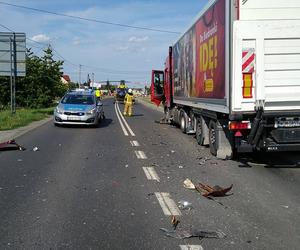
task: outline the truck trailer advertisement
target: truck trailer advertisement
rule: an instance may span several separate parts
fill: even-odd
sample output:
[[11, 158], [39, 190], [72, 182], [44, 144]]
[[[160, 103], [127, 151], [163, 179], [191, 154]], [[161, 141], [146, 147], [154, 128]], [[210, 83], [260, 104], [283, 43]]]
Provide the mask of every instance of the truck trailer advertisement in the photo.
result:
[[179, 97], [212, 98], [223, 99], [225, 95], [225, 0], [219, 0], [206, 11], [196, 22], [179, 40], [173, 47], [174, 83], [174, 96]]

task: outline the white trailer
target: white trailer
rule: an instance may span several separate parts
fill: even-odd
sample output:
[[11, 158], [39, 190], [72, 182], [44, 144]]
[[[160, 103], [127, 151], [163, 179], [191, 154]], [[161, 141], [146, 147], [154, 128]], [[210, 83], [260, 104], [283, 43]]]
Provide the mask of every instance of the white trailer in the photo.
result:
[[[152, 100], [157, 102], [164, 99], [169, 121], [179, 124], [184, 133], [196, 133], [196, 137], [199, 144], [206, 144], [210, 146], [211, 153], [221, 158], [231, 158], [234, 152], [250, 152], [254, 150], [277, 151], [285, 151], [300, 150], [300, 0], [211, 0], [201, 11], [195, 21], [170, 48], [164, 71], [153, 71], [152, 94]], [[154, 79], [162, 74], [164, 78], [164, 87], [162, 92]], [[222, 7], [224, 12], [224, 17], [222, 20]]]

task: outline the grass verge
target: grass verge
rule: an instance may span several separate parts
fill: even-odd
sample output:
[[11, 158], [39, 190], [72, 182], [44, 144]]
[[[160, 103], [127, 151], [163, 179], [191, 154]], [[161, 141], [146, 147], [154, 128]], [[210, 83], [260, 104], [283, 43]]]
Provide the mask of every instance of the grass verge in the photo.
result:
[[16, 114], [12, 115], [10, 110], [6, 110], [0, 111], [0, 131], [13, 129], [25, 126], [31, 123], [31, 122], [41, 120], [53, 114], [53, 112], [54, 108], [52, 107], [50, 108], [37, 109], [33, 109], [21, 108], [16, 110]]

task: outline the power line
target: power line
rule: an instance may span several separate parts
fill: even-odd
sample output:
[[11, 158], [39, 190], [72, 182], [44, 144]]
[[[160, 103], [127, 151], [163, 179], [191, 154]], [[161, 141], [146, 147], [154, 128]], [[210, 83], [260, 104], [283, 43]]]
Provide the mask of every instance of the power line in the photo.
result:
[[[100, 73], [104, 73], [112, 75], [126, 75], [145, 74], [149, 72], [145, 71], [125, 71], [110, 69], [92, 66], [80, 64], [82, 65], [82, 67], [98, 70], [102, 72]], [[71, 61], [67, 59], [59, 53], [56, 49], [51, 46], [52, 51], [54, 51], [56, 56], [60, 58], [66, 63], [67, 63], [77, 68], [79, 64], [76, 64]], [[30, 38], [27, 38], [25, 39], [32, 42], [43, 46], [47, 46], [48, 44], [36, 41]], [[13, 30], [2, 24], [0, 24], [2, 27], [12, 32], [14, 32]], [[31, 45], [31, 47], [34, 47], [40, 49], [44, 49], [44, 47], [40, 47]], [[0, 3], [1, 5], [1, 1]]]
[[15, 32], [6, 26], [2, 24], [0, 24], [0, 26], [8, 30], [8, 31]]
[[66, 17], [69, 18], [82, 20], [86, 21], [99, 23], [109, 25], [118, 26], [128, 28], [132, 28], [136, 29], [152, 31], [157, 32], [175, 34], [180, 34], [180, 32], [164, 30], [138, 26], [128, 25], [127, 24], [115, 23], [101, 20], [89, 18], [86, 18], [78, 16], [65, 14], [51, 11], [35, 8], [19, 5], [9, 3], [0, 1], [0, 4], [14, 7], [19, 8], [40, 12], [53, 15]]

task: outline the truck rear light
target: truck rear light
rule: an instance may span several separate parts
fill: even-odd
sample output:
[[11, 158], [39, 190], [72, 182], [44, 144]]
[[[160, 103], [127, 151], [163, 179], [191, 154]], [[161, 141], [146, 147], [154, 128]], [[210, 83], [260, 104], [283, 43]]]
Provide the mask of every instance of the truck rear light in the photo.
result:
[[229, 124], [229, 130], [240, 130], [251, 129], [251, 125], [250, 121], [243, 121], [239, 122], [235, 121], [230, 121]]
[[251, 98], [253, 97], [252, 93], [253, 85], [252, 73], [243, 73], [243, 98]]

